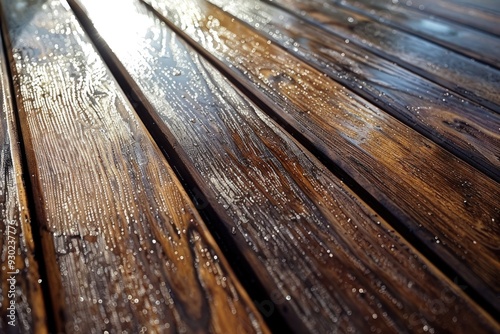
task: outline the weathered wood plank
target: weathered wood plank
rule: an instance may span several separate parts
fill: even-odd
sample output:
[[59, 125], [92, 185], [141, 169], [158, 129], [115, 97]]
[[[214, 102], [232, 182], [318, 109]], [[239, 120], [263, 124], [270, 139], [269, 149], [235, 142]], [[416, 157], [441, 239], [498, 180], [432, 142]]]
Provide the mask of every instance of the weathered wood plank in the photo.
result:
[[426, 78], [442, 85], [468, 98], [500, 113], [500, 95], [496, 93], [500, 90], [500, 71], [425, 40], [404, 32], [390, 28], [384, 25], [351, 11], [337, 7], [321, 1], [311, 0], [276, 0], [269, 3], [278, 4], [283, 8], [292, 12], [306, 20], [319, 26], [326, 31], [342, 37], [346, 42], [353, 43], [364, 48], [368, 52], [376, 54], [400, 65]]
[[31, 229], [31, 218], [28, 208], [28, 202], [23, 181], [23, 174], [18, 135], [6, 62], [2, 39], [0, 35], [0, 188], [0, 261], [1, 265], [0, 302], [1, 306], [0, 315], [0, 333], [48, 333], [43, 295], [38, 281], [40, 277], [37, 263], [34, 258], [35, 246]]
[[[109, 26], [106, 8], [98, 1], [84, 0], [83, 5], [71, 0], [82, 20], [92, 20], [84, 25], [99, 32], [95, 39], [108, 59], [117, 65], [117, 71], [134, 91], [134, 100], [143, 102], [155, 125], [167, 140], [175, 144], [176, 152], [183, 164], [181, 168], [190, 174], [230, 234], [269, 292], [272, 300], [258, 301], [269, 311], [278, 307], [297, 332], [369, 331], [396, 332], [426, 328], [459, 331], [470, 325], [481, 331], [497, 330], [498, 324], [488, 323], [477, 308], [382, 219], [371, 210], [309, 153], [223, 78], [219, 72], [137, 2], [109, 1], [110, 8], [121, 7], [120, 16]], [[460, 316], [438, 311], [443, 317], [436, 318], [431, 306], [434, 302], [454, 311], [463, 310]], [[195, 3], [175, 3], [197, 15]], [[469, 316], [466, 310], [475, 314], [461, 325], [462, 316]], [[474, 325], [470, 324], [478, 315], [482, 320]], [[218, 26], [214, 16], [207, 24]], [[219, 46], [225, 49], [225, 40], [218, 40]], [[443, 295], [450, 292], [456, 295], [449, 299]]]
[[498, 23], [498, 17], [494, 14], [485, 12], [474, 8], [467, 8], [453, 3], [449, 1], [439, 0], [413, 0], [410, 2], [405, 2], [405, 4], [408, 8], [425, 12], [445, 18], [495, 35], [500, 36], [500, 26]]
[[[500, 67], [500, 38], [464, 26], [440, 19], [435, 18], [429, 15], [413, 11], [398, 3], [394, 4], [391, 0], [386, 1], [372, 0], [356, 0], [352, 1], [340, 0], [331, 0], [330, 2], [348, 9], [356, 11], [362, 15], [369, 17], [382, 23], [427, 39], [433, 42], [496, 67]], [[498, 19], [500, 25], [500, 16]]]
[[14, 82], [36, 205], [37, 218], [40, 225], [57, 332], [156, 332], [227, 333], [236, 330], [261, 333], [268, 332], [259, 314], [231, 270], [159, 149], [152, 141], [138, 117], [64, 1], [2, 1], [4, 19], [8, 28]]
[[351, 44], [345, 44], [342, 40], [315, 27], [286, 12], [268, 4], [250, 0], [243, 3], [226, 0], [212, 0], [210, 1], [263, 34], [272, 41], [365, 98], [374, 103], [409, 126], [413, 127], [495, 180], [500, 182], [500, 115], [466, 100], [450, 91], [375, 55], [368, 56], [364, 50]]
[[292, 127], [308, 145], [314, 146], [333, 163], [341, 168], [400, 220], [424, 244], [453, 268], [491, 304], [498, 308], [497, 294], [500, 290], [497, 279], [500, 266], [497, 247], [500, 241], [498, 199], [500, 195], [500, 188], [498, 184], [374, 106], [353, 94], [315, 69], [286, 53], [263, 37], [212, 5], [194, 0], [178, 7], [169, 1], [152, 2], [153, 7], [186, 38], [190, 40], [208, 57], [222, 67], [271, 109], [273, 115]]

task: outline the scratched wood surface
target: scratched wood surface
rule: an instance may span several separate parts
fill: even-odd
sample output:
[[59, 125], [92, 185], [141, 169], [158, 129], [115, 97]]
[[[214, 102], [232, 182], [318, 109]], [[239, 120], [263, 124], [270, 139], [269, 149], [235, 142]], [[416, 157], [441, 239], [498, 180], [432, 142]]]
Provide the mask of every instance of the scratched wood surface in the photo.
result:
[[269, 332], [254, 305], [240, 285], [171, 169], [99, 56], [77, 22], [66, 2], [50, 1], [2, 1], [5, 24], [8, 32], [8, 50], [12, 59], [13, 78], [35, 202], [37, 219], [40, 229], [53, 309], [48, 310], [56, 323], [54, 331], [73, 333], [132, 332], [152, 332], [229, 333], [234, 331], [262, 333]]
[[498, 23], [498, 15], [480, 10], [476, 8], [466, 7], [459, 4], [444, 0], [413, 0], [410, 2], [403, 2], [410, 9], [422, 11], [447, 19], [460, 23], [463, 25], [472, 27], [489, 33], [495, 35], [500, 36], [500, 26]]
[[357, 13], [319, 0], [276, 0], [270, 3], [277, 4], [330, 32], [341, 37], [350, 43], [354, 43], [362, 47], [370, 53], [374, 53], [433, 81], [444, 86], [449, 89], [492, 109], [500, 113], [500, 97], [497, 93], [500, 89], [500, 71], [440, 46], [402, 31], [394, 29]]
[[253, 94], [268, 106], [273, 115], [294, 129], [307, 144], [313, 146], [335, 165], [339, 166], [360, 185], [398, 218], [398, 224], [402, 224], [429, 249], [446, 262], [490, 303], [498, 309], [498, 260], [497, 246], [500, 240], [498, 199], [500, 195], [498, 183], [492, 180], [368, 102], [355, 95], [313, 68], [287, 53], [216, 7], [205, 2], [192, 0], [180, 7], [168, 1], [152, 2], [153, 6], [173, 28], [198, 47], [200, 51], [230, 73]]
[[1, 306], [0, 317], [0, 333], [47, 333], [45, 309], [42, 291], [39, 282], [40, 276], [37, 263], [34, 258], [34, 250], [35, 246], [31, 229], [31, 218], [28, 208], [28, 202], [25, 188], [23, 182], [23, 171], [21, 167], [21, 153], [18, 140], [17, 128], [9, 83], [9, 78], [2, 40], [0, 35], [0, 169], [2, 177], [0, 179], [0, 235], [1, 286], [0, 301]]
[[331, 35], [276, 7], [257, 1], [236, 2], [228, 0], [212, 0], [211, 2], [255, 29], [280, 46], [303, 60], [391, 114], [409, 126], [419, 131], [480, 170], [499, 183], [500, 176], [500, 115], [465, 99], [461, 96], [375, 55], [367, 55], [364, 50], [335, 36]]
[[[175, 146], [175, 154], [183, 164], [178, 167], [191, 175], [197, 188], [203, 192], [227, 231], [263, 283], [271, 298], [265, 305], [278, 308], [295, 331], [300, 332], [370, 331], [399, 332], [407, 330], [466, 331], [473, 328], [485, 332], [497, 330], [498, 326], [485, 315], [396, 232], [272, 120], [224, 79], [219, 72], [138, 2], [108, 2], [109, 8], [121, 7], [120, 15], [110, 26], [101, 1], [70, 2], [108, 60], [116, 65], [117, 73], [133, 92], [132, 99], [144, 105], [149, 115], [149, 123], [159, 140], [159, 133]], [[442, 303], [447, 310], [463, 311], [454, 315], [434, 309], [433, 303]], [[188, 10], [196, 9], [193, 3], [177, 4]], [[206, 23], [215, 27], [224, 22], [211, 21]], [[454, 294], [453, 298], [442, 298], [449, 293]]]
[[[420, 13], [409, 9], [403, 4], [380, 0], [332, 0], [329, 2], [353, 10], [389, 26], [414, 34], [478, 60], [482, 61], [492, 66], [500, 67], [500, 38], [448, 21], [435, 18], [424, 12]], [[500, 15], [498, 18], [498, 24], [500, 24]]]

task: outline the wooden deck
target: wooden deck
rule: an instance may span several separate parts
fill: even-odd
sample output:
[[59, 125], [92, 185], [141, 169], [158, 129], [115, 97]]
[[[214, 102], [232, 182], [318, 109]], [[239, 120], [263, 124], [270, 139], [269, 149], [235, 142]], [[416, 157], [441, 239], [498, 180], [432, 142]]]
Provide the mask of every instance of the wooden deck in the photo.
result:
[[0, 0], [1, 21], [0, 68], [0, 209], [1, 312], [0, 333], [500, 333], [500, 23], [500, 2], [494, 0], [79, 0]]

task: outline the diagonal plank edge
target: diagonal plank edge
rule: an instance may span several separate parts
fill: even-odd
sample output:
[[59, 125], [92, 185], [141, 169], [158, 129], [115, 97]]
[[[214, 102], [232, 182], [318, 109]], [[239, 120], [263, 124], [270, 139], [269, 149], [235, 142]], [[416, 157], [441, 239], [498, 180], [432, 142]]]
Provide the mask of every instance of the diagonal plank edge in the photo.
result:
[[[497, 329], [498, 325], [490, 320], [478, 325], [460, 320], [470, 312], [475, 313], [473, 319], [489, 318], [447, 279], [405, 241], [299, 144], [236, 90], [206, 60], [173, 33], [151, 13], [135, 2], [108, 2], [109, 8], [121, 8], [112, 25], [108, 25], [107, 11], [98, 0], [70, 1], [85, 26], [93, 24], [89, 31], [100, 33], [94, 39], [108, 61], [120, 63], [116, 68], [136, 92], [167, 140], [174, 145], [182, 163], [177, 167], [193, 175], [198, 187], [210, 202], [269, 292], [273, 303], [283, 314], [297, 332], [324, 332], [354, 330], [371, 330], [389, 332], [403, 331], [407, 328], [445, 328], [464, 332], [469, 325], [486, 332]], [[438, 321], [429, 303], [445, 303], [448, 310], [469, 309], [461, 317], [444, 312]], [[448, 293], [454, 293], [455, 297], [447, 298]], [[135, 25], [129, 25], [132, 17]]]
[[463, 96], [495, 111], [500, 113], [500, 97], [497, 93], [500, 89], [500, 70], [493, 68], [428, 41], [399, 30], [393, 29], [350, 10], [340, 8], [326, 2], [315, 0], [261, 0], [286, 10], [332, 34], [342, 37], [347, 43], [354, 43], [368, 52], [376, 54], [402, 66]]
[[471, 102], [465, 100], [460, 96], [392, 63], [374, 55], [368, 56], [362, 49], [344, 41], [313, 26], [278, 8], [259, 1], [246, 1], [242, 3], [225, 0], [211, 0], [211, 2], [261, 33], [274, 43], [282, 47], [299, 58], [378, 106], [411, 127], [417, 130], [498, 182], [500, 181], [500, 120], [500, 115]]
[[462, 25], [447, 21], [407, 9], [405, 5], [393, 1], [361, 0], [348, 1], [342, 0], [329, 0], [331, 4], [351, 10], [388, 26], [399, 29], [441, 45], [454, 51], [473, 58], [491, 66], [498, 68], [500, 67], [500, 58], [497, 50], [500, 50], [500, 38], [491, 35]]
[[498, 254], [495, 248], [499, 238], [498, 224], [499, 214], [498, 204], [499, 190], [498, 184], [420, 135], [388, 116], [366, 101], [350, 93], [308, 65], [289, 55], [215, 7], [200, 1], [190, 1], [184, 6], [175, 7], [168, 1], [156, 2], [152, 3], [160, 15], [202, 52], [228, 71], [286, 121], [318, 147], [333, 163], [341, 167], [404, 223], [420, 241], [453, 268], [496, 309], [498, 309]]
[[154, 143], [65, 3], [58, 1], [2, 1], [2, 20], [7, 27], [8, 43], [25, 147], [29, 166], [49, 279], [57, 332], [84, 332], [208, 332], [227, 333], [233, 331], [263, 333], [269, 332], [260, 315], [235, 277], [207, 229], [158, 148]]
[[498, 37], [500, 37], [500, 27], [498, 24], [498, 16], [491, 13], [485, 12], [475, 8], [465, 7], [455, 4], [450, 1], [440, 0], [414, 0], [410, 2], [406, 2], [406, 6], [412, 10], [424, 12], [438, 16], [489, 33]]
[[500, 6], [497, 0], [450, 0], [450, 2], [453, 2], [461, 6], [468, 8], [474, 8], [484, 12], [488, 12], [499, 17], [500, 17]]
[[0, 318], [0, 332], [7, 333], [21, 332], [42, 334], [48, 332], [43, 293], [39, 284], [40, 274], [35, 256], [35, 245], [31, 228], [31, 218], [27, 196], [23, 181], [22, 159], [18, 132], [10, 87], [9, 77], [3, 44], [3, 40], [0, 35], [0, 170], [2, 177], [0, 181], [0, 252], [1, 266], [0, 301], [1, 305]]

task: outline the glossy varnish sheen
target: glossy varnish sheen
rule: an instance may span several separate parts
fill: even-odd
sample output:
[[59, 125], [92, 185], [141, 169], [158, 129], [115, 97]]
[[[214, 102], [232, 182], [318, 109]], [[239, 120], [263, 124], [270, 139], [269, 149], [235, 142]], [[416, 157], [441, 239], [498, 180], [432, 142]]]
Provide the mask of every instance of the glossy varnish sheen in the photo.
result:
[[497, 283], [498, 271], [498, 259], [497, 246], [500, 240], [498, 199], [500, 195], [499, 184], [492, 180], [368, 102], [357, 96], [305, 63], [287, 53], [216, 7], [201, 1], [192, 0], [181, 6], [176, 6], [170, 1], [152, 2], [153, 7], [184, 36], [200, 47], [199, 51], [223, 67], [272, 110], [273, 114], [294, 128], [308, 144], [313, 145], [333, 162], [345, 171], [390, 211], [424, 244], [459, 273], [492, 304], [498, 306], [495, 296], [500, 288]]
[[[0, 35], [0, 176], [0, 258], [1, 264], [0, 281], [0, 333], [12, 333], [16, 331], [42, 334], [47, 333], [46, 312], [39, 278], [38, 263], [34, 260], [35, 247], [31, 227], [31, 216], [28, 209], [28, 203], [21, 165], [21, 153], [11, 93], [6, 61]], [[13, 292], [11, 283], [15, 286]]]
[[[495, 36], [448, 21], [433, 17], [425, 12], [416, 12], [407, 8], [404, 4], [397, 3], [395, 4], [388, 1], [370, 0], [330, 0], [331, 3], [351, 9], [380, 22], [398, 29], [403, 30], [424, 38], [441, 45], [493, 66], [500, 67], [500, 58], [499, 54], [500, 46], [500, 38]], [[500, 15], [498, 18], [500, 23]]]
[[496, 93], [500, 90], [500, 71], [443, 47], [405, 32], [394, 29], [353, 11], [338, 7], [323, 1], [313, 0], [276, 0], [272, 2], [319, 26], [323, 29], [341, 37], [350, 43], [354, 43], [362, 47], [368, 52], [374, 53], [448, 88], [449, 89], [490, 108], [500, 112], [500, 95]]
[[[87, 0], [72, 3], [109, 61], [115, 64], [119, 74], [135, 92], [137, 101], [145, 106], [157, 129], [173, 144], [182, 164], [179, 168], [190, 174], [215, 211], [225, 228], [268, 291], [271, 300], [257, 302], [269, 312], [271, 306], [279, 308], [293, 329], [299, 332], [371, 331], [394, 332], [428, 329], [458, 331], [467, 331], [469, 326], [483, 332], [495, 331], [497, 325], [390, 227], [300, 145], [251, 102], [231, 86], [218, 71], [137, 2], [120, 2], [121, 16], [110, 27], [100, 2]], [[429, 301], [444, 303], [447, 311], [436, 313]], [[215, 16], [207, 23], [215, 27], [225, 24]], [[187, 10], [197, 9], [192, 3], [177, 4]], [[135, 25], [129, 24], [133, 16]]]
[[210, 332], [229, 333], [234, 331], [262, 333], [267, 331], [258, 312], [235, 278], [211, 236], [156, 145], [152, 141], [142, 124], [64, 1], [7, 1], [3, 3], [3, 19], [7, 28], [14, 83], [36, 207], [37, 220], [40, 227], [53, 310], [47, 310], [54, 317], [57, 332], [77, 333], [128, 332], [180, 332], [201, 333]]
[[434, 15], [463, 24], [494, 35], [500, 36], [500, 26], [498, 22], [499, 15], [490, 12], [484, 11], [478, 8], [464, 6], [451, 1], [441, 0], [413, 0], [410, 2], [403, 2], [407, 7], [415, 11], [419, 11]]
[[350, 89], [356, 93], [377, 105], [409, 126], [417, 130], [499, 182], [500, 178], [500, 115], [465, 99], [459, 95], [375, 55], [369, 55], [362, 49], [322, 30], [276, 7], [257, 1], [236, 2], [229, 0], [212, 0], [211, 2], [248, 24], [274, 42]]
[[484, 12], [500, 15], [500, 5], [497, 0], [449, 0], [452, 2], [465, 7], [467, 8], [471, 8], [478, 9]]

